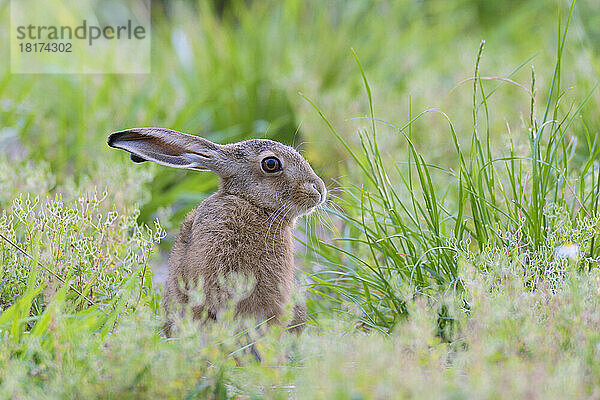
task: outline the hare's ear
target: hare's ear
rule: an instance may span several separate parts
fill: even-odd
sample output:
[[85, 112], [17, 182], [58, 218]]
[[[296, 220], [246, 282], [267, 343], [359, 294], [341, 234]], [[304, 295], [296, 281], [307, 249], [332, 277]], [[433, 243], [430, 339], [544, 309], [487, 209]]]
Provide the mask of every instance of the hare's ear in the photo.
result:
[[150, 161], [171, 167], [201, 170], [213, 170], [215, 162], [219, 158], [220, 146], [203, 138], [171, 130], [159, 128], [136, 128], [113, 133], [108, 137], [108, 145], [112, 147], [122, 149], [130, 152], [132, 161], [137, 162]]

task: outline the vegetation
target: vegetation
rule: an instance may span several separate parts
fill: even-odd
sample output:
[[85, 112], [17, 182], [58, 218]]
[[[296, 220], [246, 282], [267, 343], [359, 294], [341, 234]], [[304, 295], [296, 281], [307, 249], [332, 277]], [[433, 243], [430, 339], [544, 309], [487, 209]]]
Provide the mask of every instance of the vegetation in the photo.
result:
[[[409, 109], [408, 122], [401, 127], [375, 119], [369, 84], [361, 67], [370, 107], [370, 128], [359, 131], [361, 150], [356, 152], [346, 145], [366, 181], [362, 187], [348, 190], [343, 199], [343, 211], [333, 212], [349, 226], [342, 245], [321, 245], [317, 250], [335, 270], [320, 271], [315, 277], [319, 285], [361, 304], [365, 314], [361, 322], [372, 327], [389, 330], [406, 312], [405, 291], [398, 291], [398, 286], [411, 287], [417, 294], [443, 289], [462, 290], [462, 283], [458, 277], [457, 259], [492, 248], [510, 250], [510, 262], [521, 264], [529, 287], [534, 288], [538, 279], [546, 279], [561, 261], [554, 253], [563, 243], [575, 243], [582, 256], [577, 258], [578, 268], [588, 270], [595, 265], [600, 249], [596, 240], [600, 176], [596, 161], [599, 151], [596, 140], [586, 128], [582, 133], [585, 145], [581, 150], [569, 136], [573, 124], [591, 95], [562, 112], [560, 101], [564, 94], [560, 87], [560, 72], [565, 40], [572, 14], [570, 8], [563, 31], [559, 32], [556, 64], [545, 106], [539, 111], [536, 99], [536, 74], [532, 69], [529, 88], [511, 80], [523, 64], [504, 77], [494, 78], [498, 83], [489, 90], [483, 85], [484, 78], [479, 69], [484, 46], [482, 41], [477, 55], [473, 80], [473, 127], [468, 142], [459, 137], [453, 123], [443, 111], [431, 108], [413, 117]], [[522, 116], [522, 136], [516, 138], [509, 125], [505, 151], [493, 151], [489, 105], [492, 97], [502, 84], [515, 84], [531, 98], [528, 114]], [[429, 163], [423, 154], [418, 152], [413, 141], [413, 124], [427, 113], [434, 113], [447, 123], [452, 146], [448, 154], [456, 164], [449, 168]], [[387, 125], [406, 140], [406, 162], [385, 162], [376, 133], [380, 123]], [[450, 188], [440, 191], [436, 186], [436, 175], [441, 175]], [[346, 143], [332, 125], [326, 120], [333, 134]]]
[[[412, 398], [598, 398], [600, 248], [598, 204], [600, 197], [598, 69], [600, 65], [599, 7], [593, 0], [552, 4], [536, 0], [493, 3], [485, 1], [367, 2], [327, 3], [290, 0], [282, 2], [227, 2], [215, 8], [211, 2], [154, 4], [152, 74], [148, 76], [14, 75], [5, 63], [0, 66], [0, 393], [2, 398]], [[221, 323], [202, 327], [182, 318], [176, 339], [161, 336], [161, 296], [160, 267], [182, 215], [214, 189], [214, 177], [133, 164], [104, 145], [108, 131], [147, 124], [200, 134], [221, 142], [265, 136], [299, 146], [328, 184], [331, 194], [328, 206], [299, 223], [301, 279], [307, 284], [311, 323], [299, 338], [276, 329], [243, 329], [228, 314]], [[257, 364], [246, 347], [252, 341], [264, 360]], [[0, 16], [8, 18], [9, 2], [0, 0]], [[2, 26], [0, 36], [7, 40], [8, 27]]]

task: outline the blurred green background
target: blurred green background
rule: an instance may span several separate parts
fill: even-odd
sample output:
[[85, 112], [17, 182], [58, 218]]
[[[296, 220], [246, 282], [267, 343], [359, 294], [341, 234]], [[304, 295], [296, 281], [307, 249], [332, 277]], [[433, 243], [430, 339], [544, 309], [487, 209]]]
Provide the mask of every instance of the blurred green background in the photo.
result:
[[[315, 102], [351, 144], [359, 144], [356, 130], [369, 124], [365, 119], [352, 119], [367, 115], [368, 107], [360, 75], [350, 49], [356, 50], [373, 89], [376, 117], [402, 126], [408, 118], [410, 105], [413, 115], [427, 108], [440, 107], [451, 117], [459, 134], [471, 134], [471, 82], [461, 82], [473, 75], [474, 61], [480, 40], [487, 40], [481, 66], [482, 76], [506, 76], [523, 62], [535, 65], [541, 102], [552, 74], [556, 38], [557, 2], [534, 0], [492, 2], [484, 0], [338, 1], [157, 1], [152, 1], [152, 73], [148, 75], [10, 75], [8, 46], [0, 47], [0, 152], [15, 162], [44, 160], [54, 176], [57, 190], [68, 179], [88, 179], [115, 192], [129, 189], [122, 186], [128, 170], [150, 170], [154, 176], [138, 192], [127, 195], [142, 206], [141, 221], [148, 222], [159, 215], [173, 233], [179, 220], [217, 186], [212, 174], [171, 170], [146, 164], [134, 165], [124, 153], [107, 148], [107, 133], [129, 127], [160, 126], [196, 134], [223, 143], [254, 137], [267, 137], [300, 147], [318, 172], [326, 178], [331, 188], [340, 177], [353, 177], [346, 153], [299, 91]], [[564, 60], [563, 82], [578, 83], [566, 93], [564, 102], [583, 97], [597, 81], [600, 68], [600, 3], [594, 0], [579, 1]], [[492, 136], [502, 143], [508, 126], [517, 131], [529, 106], [527, 96], [514, 100], [521, 89], [506, 84], [501, 95], [494, 97], [490, 118]], [[416, 145], [432, 161], [444, 166], [450, 139], [442, 120], [426, 118], [412, 126]], [[387, 158], [402, 161], [406, 151], [402, 138], [393, 134], [381, 136]], [[600, 127], [599, 95], [597, 90], [583, 112], [588, 129], [596, 133]], [[0, 5], [0, 38], [8, 43], [9, 1], [1, 0]], [[511, 79], [528, 82], [532, 71], [524, 67]]]

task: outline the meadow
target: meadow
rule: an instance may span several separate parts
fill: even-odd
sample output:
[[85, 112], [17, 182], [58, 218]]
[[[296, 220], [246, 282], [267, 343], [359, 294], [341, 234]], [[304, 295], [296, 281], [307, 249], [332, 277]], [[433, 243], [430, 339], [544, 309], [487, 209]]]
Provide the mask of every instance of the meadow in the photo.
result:
[[[539, 398], [600, 398], [600, 213], [600, 89], [600, 7], [595, 0], [561, 1], [538, 0], [491, 2], [484, 0], [369, 1], [159, 2], [152, 2], [152, 73], [147, 75], [26, 75], [10, 73], [8, 45], [0, 48], [0, 326], [0, 398], [373, 399], [403, 398], [490, 399]], [[267, 332], [241, 332], [228, 314], [221, 323], [201, 327], [187, 318], [178, 322], [178, 336], [168, 339], [161, 335], [164, 263], [183, 216], [216, 188], [217, 180], [211, 173], [171, 170], [147, 163], [133, 164], [126, 155], [105, 145], [109, 132], [137, 126], [159, 126], [196, 134], [220, 143], [264, 136], [297, 147], [326, 183], [330, 193], [327, 205], [299, 221], [296, 233], [298, 278], [305, 288], [310, 322], [299, 338], [274, 327]], [[10, 2], [0, 0], [0, 38], [8, 43]], [[245, 350], [249, 336], [264, 359], [260, 364]]]

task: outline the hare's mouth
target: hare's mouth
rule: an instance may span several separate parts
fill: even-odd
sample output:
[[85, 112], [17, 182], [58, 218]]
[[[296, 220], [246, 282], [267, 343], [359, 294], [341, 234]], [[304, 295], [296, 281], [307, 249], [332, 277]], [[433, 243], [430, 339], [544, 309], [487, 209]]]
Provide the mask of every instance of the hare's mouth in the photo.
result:
[[305, 182], [297, 189], [295, 197], [297, 199], [294, 201], [297, 206], [299, 216], [309, 214], [315, 210], [318, 207], [325, 203], [326, 199], [326, 190], [324, 187], [313, 182]]
[[317, 196], [311, 193], [312, 194], [306, 194], [303, 196], [303, 200], [299, 205], [300, 215], [307, 215], [311, 213], [318, 207], [324, 203], [320, 194]]

